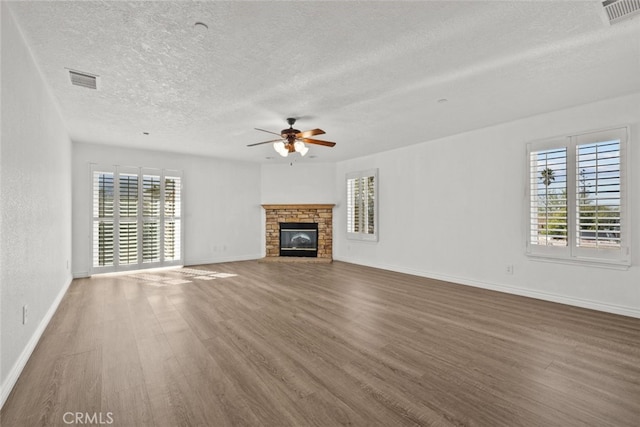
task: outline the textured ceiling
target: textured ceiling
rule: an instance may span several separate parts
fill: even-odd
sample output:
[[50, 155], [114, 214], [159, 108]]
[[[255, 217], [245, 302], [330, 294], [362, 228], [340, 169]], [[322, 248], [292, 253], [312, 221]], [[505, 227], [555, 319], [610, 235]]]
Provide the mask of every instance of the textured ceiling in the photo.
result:
[[[270, 144], [248, 149], [245, 145], [272, 138], [253, 127], [278, 131], [286, 127], [286, 117], [300, 117], [296, 128], [303, 130], [319, 127], [327, 132], [321, 138], [337, 142], [335, 149], [310, 145], [309, 161], [335, 161], [400, 147], [556, 109], [640, 91], [640, 17], [609, 26], [598, 1], [512, 2], [475, 1], [373, 2], [244, 2], [11, 2], [10, 7], [59, 103], [73, 141], [163, 150], [265, 162], [281, 161]], [[99, 75], [97, 91], [70, 85], [68, 68]], [[208, 26], [208, 31], [194, 26], [199, 20]]]

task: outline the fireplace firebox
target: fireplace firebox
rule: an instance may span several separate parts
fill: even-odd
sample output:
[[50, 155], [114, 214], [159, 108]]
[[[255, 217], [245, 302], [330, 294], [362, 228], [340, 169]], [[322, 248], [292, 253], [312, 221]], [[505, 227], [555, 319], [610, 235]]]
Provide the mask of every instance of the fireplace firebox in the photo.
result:
[[280, 256], [303, 257], [317, 257], [318, 251], [318, 223], [279, 223], [280, 227]]

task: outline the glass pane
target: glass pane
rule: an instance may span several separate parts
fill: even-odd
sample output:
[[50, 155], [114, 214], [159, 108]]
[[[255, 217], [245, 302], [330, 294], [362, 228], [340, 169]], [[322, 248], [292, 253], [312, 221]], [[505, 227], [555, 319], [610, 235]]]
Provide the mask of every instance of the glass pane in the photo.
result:
[[165, 215], [169, 217], [178, 217], [181, 215], [181, 211], [180, 178], [178, 177], [165, 177]]
[[93, 267], [112, 266], [114, 263], [114, 229], [112, 221], [107, 221], [99, 220], [93, 223]]
[[119, 213], [121, 217], [136, 217], [138, 212], [138, 176], [131, 174], [119, 174]]
[[370, 234], [374, 234], [375, 232], [374, 228], [375, 222], [374, 223], [375, 207], [375, 189], [374, 176], [370, 176], [363, 179], [364, 183], [364, 188], [363, 188], [365, 196], [366, 211], [364, 213], [364, 223], [363, 232]]
[[128, 221], [124, 221], [119, 223], [119, 262], [121, 265], [126, 264], [136, 264], [138, 261], [138, 245], [137, 241], [138, 239], [137, 222]]
[[93, 267], [113, 266], [114, 262], [114, 224], [113, 220], [114, 212], [114, 173], [97, 171], [93, 173], [93, 215], [94, 219], [93, 226]]
[[358, 179], [348, 179], [347, 182], [347, 232], [352, 233], [356, 232], [357, 228], [357, 208], [356, 210], [357, 202], [357, 195]]
[[576, 165], [578, 178], [576, 192], [577, 196], [576, 223], [577, 229], [576, 244], [580, 247], [588, 247], [602, 249], [619, 249], [621, 244], [620, 240], [621, 184], [620, 140], [614, 140], [578, 145], [576, 149], [577, 161]]
[[567, 153], [566, 148], [561, 148], [534, 152], [530, 156], [530, 186], [531, 192], [530, 207], [530, 243], [534, 245], [557, 246], [567, 246], [568, 242], [567, 237], [568, 220], [567, 207]]
[[148, 217], [159, 217], [160, 213], [160, 176], [143, 175], [143, 216]]
[[94, 218], [98, 218], [113, 217], [114, 199], [114, 174], [107, 172], [94, 172], [93, 177], [93, 214]]
[[154, 221], [152, 222], [145, 222], [143, 225], [143, 262], [160, 262], [160, 227], [158, 222]]
[[354, 180], [354, 204], [353, 208], [354, 228], [354, 232], [361, 232], [361, 218], [362, 206], [361, 181], [359, 178]]
[[164, 257], [165, 261], [171, 261], [180, 259], [180, 227], [181, 223], [180, 220], [165, 220], [164, 239]]

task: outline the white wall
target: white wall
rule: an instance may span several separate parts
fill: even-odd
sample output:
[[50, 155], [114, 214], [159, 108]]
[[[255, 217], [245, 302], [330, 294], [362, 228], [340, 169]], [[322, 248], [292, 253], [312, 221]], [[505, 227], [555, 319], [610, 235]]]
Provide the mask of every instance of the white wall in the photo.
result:
[[[337, 204], [336, 183], [336, 165], [332, 163], [314, 163], [301, 160], [299, 162], [263, 164], [261, 170], [261, 196], [262, 204]], [[266, 213], [263, 208], [261, 218], [261, 256], [264, 257], [266, 253]], [[295, 152], [294, 156], [299, 156]]]
[[73, 143], [73, 277], [83, 277], [89, 274], [91, 265], [91, 193], [90, 162], [105, 165], [115, 165], [183, 170], [184, 255], [185, 265], [255, 259], [261, 256], [260, 236], [263, 232], [260, 226], [260, 164], [223, 160], [207, 157], [79, 143]]
[[[328, 204], [336, 202], [335, 184], [336, 174], [336, 167], [334, 163], [307, 163], [302, 160], [292, 165], [288, 163], [263, 164], [261, 170], [261, 199], [263, 204], [312, 204], [317, 203]], [[300, 156], [295, 153], [291, 156]]]
[[[334, 259], [426, 276], [592, 308], [640, 317], [640, 197], [636, 196], [640, 190], [640, 93], [537, 116], [400, 149], [338, 163], [336, 171], [336, 193], [340, 202], [334, 213]], [[631, 190], [633, 244], [633, 266], [626, 271], [536, 261], [526, 256], [524, 232], [526, 143], [538, 139], [624, 124], [632, 124], [631, 147]], [[346, 206], [345, 173], [379, 167], [379, 243], [346, 240]], [[507, 274], [506, 265], [514, 265], [514, 275]]]
[[[69, 264], [71, 257], [71, 143], [57, 107], [7, 6], [1, 2], [1, 112], [2, 116], [0, 174], [0, 296], [1, 303], [0, 325], [0, 381], [1, 385], [0, 405], [6, 398], [71, 280]], [[28, 304], [28, 322], [22, 324], [22, 307]]]

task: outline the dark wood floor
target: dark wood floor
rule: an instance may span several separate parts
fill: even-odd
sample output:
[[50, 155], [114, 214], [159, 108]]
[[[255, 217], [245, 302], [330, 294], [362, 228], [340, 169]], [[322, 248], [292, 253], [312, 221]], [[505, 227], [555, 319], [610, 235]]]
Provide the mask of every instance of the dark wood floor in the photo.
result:
[[[330, 264], [288, 264], [249, 261], [196, 267], [239, 275], [206, 281], [176, 272], [155, 273], [151, 276], [109, 276], [74, 281], [1, 412], [2, 426], [65, 425], [65, 412], [96, 415], [115, 426], [334, 425], [621, 426], [640, 426], [640, 320], [337, 262]], [[191, 283], [167, 285], [186, 277]]]

